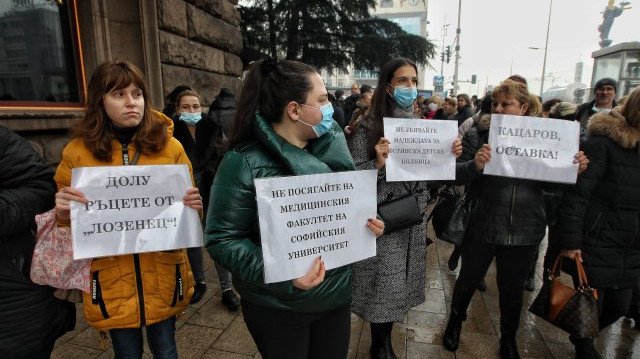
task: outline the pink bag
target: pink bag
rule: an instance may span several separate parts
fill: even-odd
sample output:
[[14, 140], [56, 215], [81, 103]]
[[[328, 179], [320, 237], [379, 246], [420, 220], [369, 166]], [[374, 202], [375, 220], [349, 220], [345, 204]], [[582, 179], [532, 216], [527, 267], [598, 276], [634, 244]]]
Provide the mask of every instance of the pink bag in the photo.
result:
[[36, 243], [32, 260], [30, 278], [35, 283], [61, 289], [79, 289], [86, 292], [90, 292], [90, 268], [92, 259], [74, 260], [70, 227], [58, 227], [56, 221], [55, 208], [47, 212], [36, 215], [37, 231]]

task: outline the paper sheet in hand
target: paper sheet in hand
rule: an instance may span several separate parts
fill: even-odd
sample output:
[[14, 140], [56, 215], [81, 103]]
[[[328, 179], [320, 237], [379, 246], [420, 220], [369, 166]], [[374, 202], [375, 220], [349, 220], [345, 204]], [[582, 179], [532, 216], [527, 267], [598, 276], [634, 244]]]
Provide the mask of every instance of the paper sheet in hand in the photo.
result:
[[158, 165], [154, 166], [120, 166], [86, 167], [72, 169], [72, 186], [82, 191], [89, 201], [87, 204], [71, 201], [71, 225], [74, 254], [74, 259], [89, 258], [203, 246], [203, 237], [199, 216], [196, 210], [183, 205], [182, 200], [188, 188], [193, 187], [187, 165]]
[[455, 178], [455, 156], [452, 152], [452, 146], [458, 134], [457, 121], [441, 120], [432, 120], [389, 118], [384, 117], [384, 135], [390, 142], [390, 152], [385, 164], [387, 181], [449, 180]]
[[304, 276], [311, 268], [315, 259], [321, 256], [328, 270], [374, 256], [376, 252], [376, 237], [367, 227], [367, 219], [376, 217], [376, 192], [377, 170], [368, 170], [300, 176], [256, 179], [255, 184], [260, 224], [261, 244], [263, 253], [265, 282], [270, 283], [294, 279]]
[[574, 121], [521, 116], [501, 115], [492, 115], [489, 136], [489, 143], [492, 147], [491, 160], [485, 165], [484, 174], [553, 182], [570, 183], [576, 183], [578, 165], [573, 163], [574, 158], [579, 149], [579, 123]]

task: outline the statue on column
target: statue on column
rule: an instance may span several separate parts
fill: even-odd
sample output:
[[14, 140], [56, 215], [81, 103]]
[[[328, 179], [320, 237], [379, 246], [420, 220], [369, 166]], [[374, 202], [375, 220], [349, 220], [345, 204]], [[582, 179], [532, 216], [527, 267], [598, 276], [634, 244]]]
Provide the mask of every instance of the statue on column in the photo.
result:
[[614, 21], [614, 18], [620, 16], [624, 10], [631, 9], [627, 6], [631, 4], [628, 2], [620, 2], [618, 6], [614, 6], [614, 0], [608, 0], [608, 4], [603, 12], [603, 20], [602, 24], [597, 27], [600, 33], [600, 44], [601, 48], [608, 47], [613, 41], [607, 37], [609, 37], [609, 33]]

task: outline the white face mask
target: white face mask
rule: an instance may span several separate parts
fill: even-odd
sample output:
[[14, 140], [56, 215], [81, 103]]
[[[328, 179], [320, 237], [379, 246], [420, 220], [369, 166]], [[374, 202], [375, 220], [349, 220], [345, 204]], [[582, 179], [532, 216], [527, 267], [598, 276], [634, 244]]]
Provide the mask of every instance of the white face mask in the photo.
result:
[[428, 107], [429, 111], [436, 111], [438, 109], [438, 105], [435, 103], [432, 103], [428, 104]]

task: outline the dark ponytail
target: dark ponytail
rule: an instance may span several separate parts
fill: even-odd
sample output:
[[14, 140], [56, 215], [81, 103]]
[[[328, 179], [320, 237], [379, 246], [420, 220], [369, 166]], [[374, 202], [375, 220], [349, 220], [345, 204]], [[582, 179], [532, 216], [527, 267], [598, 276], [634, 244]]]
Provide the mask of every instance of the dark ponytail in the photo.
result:
[[305, 104], [308, 94], [312, 88], [312, 84], [309, 75], [319, 73], [314, 67], [297, 61], [289, 60], [278, 61], [273, 58], [256, 62], [251, 67], [243, 82], [242, 92], [237, 105], [237, 110], [230, 138], [230, 147], [255, 138], [254, 132], [255, 126], [255, 116], [257, 112], [270, 123], [275, 123], [281, 120], [287, 104], [292, 101]]

